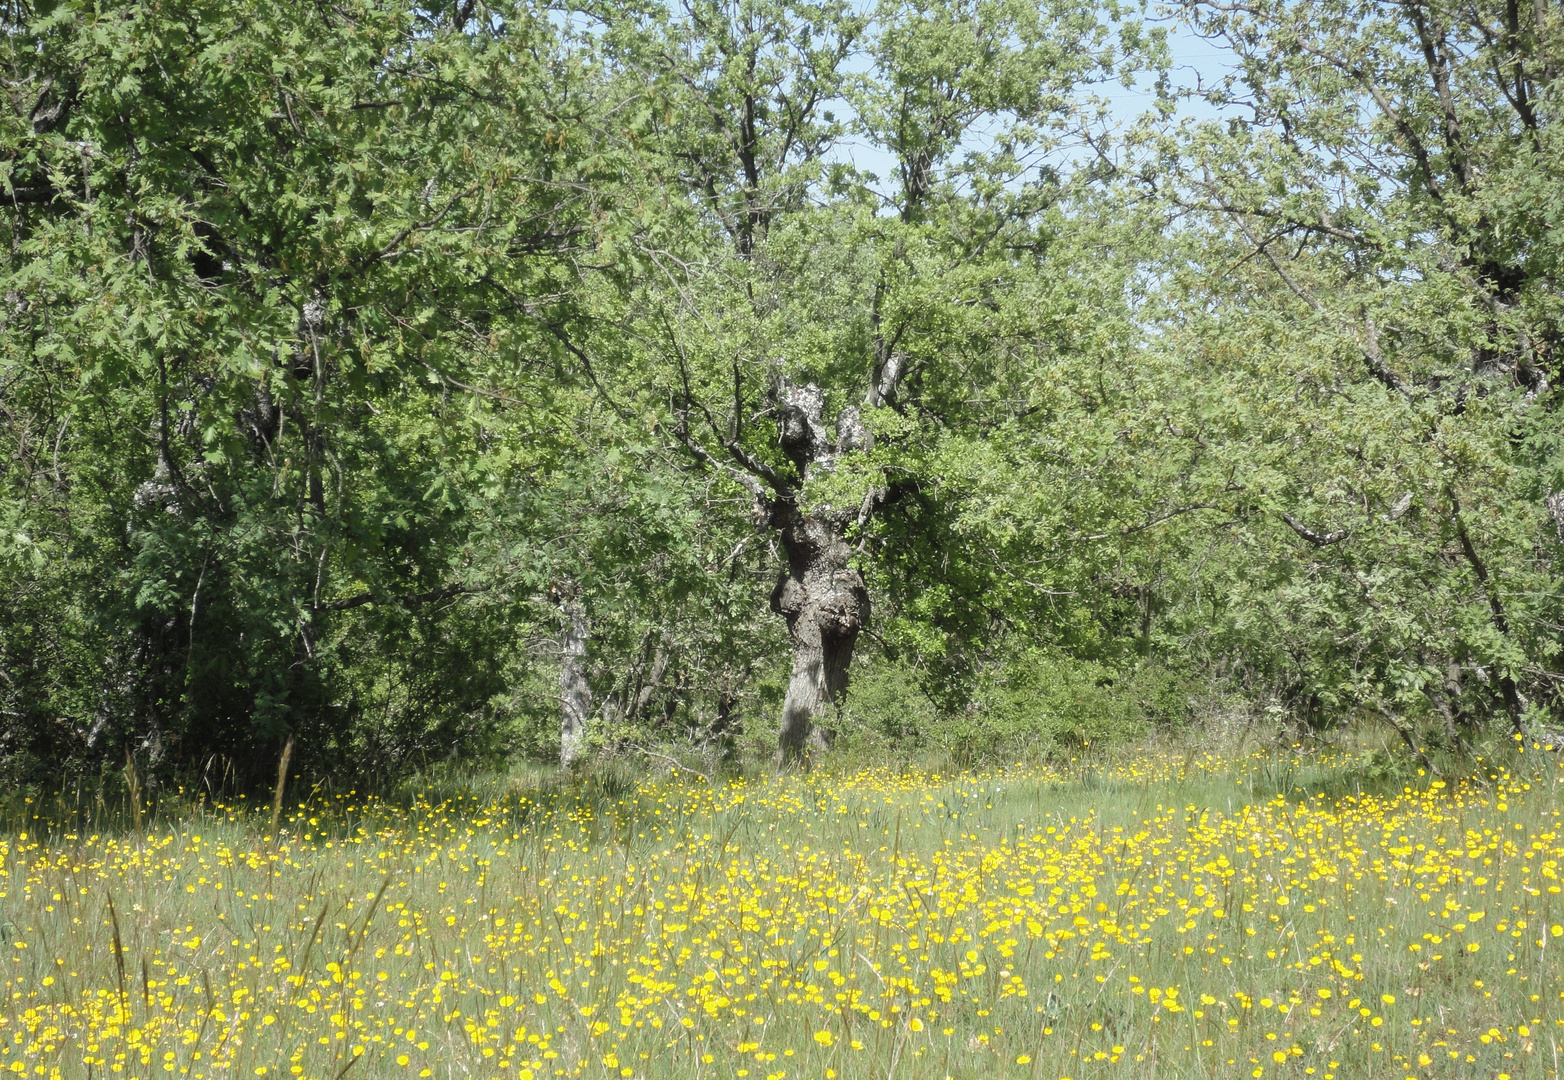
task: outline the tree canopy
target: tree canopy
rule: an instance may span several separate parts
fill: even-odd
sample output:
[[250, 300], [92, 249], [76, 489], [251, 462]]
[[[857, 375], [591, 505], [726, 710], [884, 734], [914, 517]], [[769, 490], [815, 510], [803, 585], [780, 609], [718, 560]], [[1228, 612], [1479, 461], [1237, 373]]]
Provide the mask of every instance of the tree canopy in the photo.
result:
[[[1546, 724], [1559, 707], [1564, 458], [1560, 443], [1560, 151], [1553, 124], [1564, 21], [1559, 6], [1437, 0], [1183, 3], [1161, 17], [1124, 2], [715, 0], [548, 6], [474, 0], [428, 5], [20, 0], [6, 9], [0, 183], [6, 258], [0, 328], [0, 762], [19, 779], [143, 760], [155, 775], [263, 781], [290, 737], [309, 772], [389, 775], [438, 761], [682, 746], [719, 758], [771, 744], [784, 764], [804, 763], [875, 707], [895, 740], [967, 747], [1057, 713], [1059, 738], [1087, 738], [1093, 692], [1165, 719], [1212, 679], [1305, 725], [1385, 721], [1416, 750], [1495, 720], [1520, 732]], [[1228, 61], [1225, 75], [1181, 88], [1169, 61], [1168, 30], [1209, 40]], [[1118, 85], [1143, 88], [1144, 116], [1109, 108]]]

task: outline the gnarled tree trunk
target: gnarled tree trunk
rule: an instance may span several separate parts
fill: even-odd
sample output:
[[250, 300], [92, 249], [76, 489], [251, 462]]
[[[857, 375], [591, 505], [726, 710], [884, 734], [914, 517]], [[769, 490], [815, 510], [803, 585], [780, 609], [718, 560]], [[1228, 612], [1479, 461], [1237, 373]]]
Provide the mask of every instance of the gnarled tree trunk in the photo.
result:
[[787, 620], [792, 646], [792, 669], [784, 702], [779, 737], [780, 761], [785, 767], [805, 762], [809, 743], [823, 747], [826, 740], [817, 720], [829, 709], [840, 705], [847, 688], [849, 667], [858, 635], [869, 616], [869, 599], [862, 575], [849, 564], [850, 549], [844, 535], [843, 523], [824, 514], [804, 515], [789, 507], [793, 519], [779, 529], [789, 565], [772, 594], [772, 608]]
[[[869, 599], [863, 576], [850, 564], [851, 552], [845, 533], [858, 514], [829, 506], [801, 507], [797, 495], [773, 500], [769, 508], [770, 523], [777, 531], [789, 563], [772, 594], [772, 609], [786, 618], [792, 645], [792, 669], [784, 702], [779, 735], [779, 760], [784, 767], [806, 764], [809, 745], [824, 747], [827, 733], [817, 723], [825, 712], [840, 705], [847, 688], [849, 668], [857, 639], [869, 616]], [[865, 439], [858, 409], [848, 408], [838, 417], [836, 439], [829, 438], [823, 424], [824, 396], [815, 385], [797, 386], [782, 382], [773, 390], [778, 409], [780, 443], [806, 481], [812, 472], [833, 469], [839, 455], [859, 447]]]
[[[740, 404], [725, 431], [690, 395], [678, 405], [674, 434], [697, 461], [725, 472], [749, 490], [755, 501], [757, 523], [776, 532], [788, 562], [771, 596], [771, 608], [786, 619], [792, 644], [792, 665], [779, 732], [779, 764], [784, 767], [808, 766], [810, 746], [823, 747], [827, 739], [820, 718], [843, 702], [856, 643], [870, 616], [870, 601], [863, 576], [853, 565], [849, 531], [867, 525], [886, 490], [871, 486], [857, 506], [810, 503], [805, 496], [810, 478], [833, 471], [845, 455], [869, 451], [872, 437], [859, 405], [844, 406], [835, 417], [834, 438], [825, 425], [825, 394], [814, 384], [799, 385], [778, 377], [769, 388], [766, 411], [776, 421], [778, 443], [795, 468], [780, 470], [750, 452], [741, 441]], [[877, 339], [874, 362], [862, 406], [872, 409], [892, 405], [907, 368], [906, 358]], [[690, 428], [692, 408], [704, 418], [711, 437], [729, 460], [724, 461], [708, 450]], [[733, 401], [744, 400], [740, 368], [734, 366]]]

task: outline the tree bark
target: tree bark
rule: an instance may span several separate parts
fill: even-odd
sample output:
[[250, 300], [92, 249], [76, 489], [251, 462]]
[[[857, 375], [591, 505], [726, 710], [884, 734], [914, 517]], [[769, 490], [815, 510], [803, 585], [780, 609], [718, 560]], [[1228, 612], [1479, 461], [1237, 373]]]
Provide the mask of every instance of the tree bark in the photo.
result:
[[[771, 607], [786, 619], [792, 644], [792, 668], [784, 702], [779, 734], [779, 763], [783, 768], [807, 766], [809, 749], [825, 747], [829, 732], [818, 723], [825, 714], [842, 703], [857, 637], [869, 618], [870, 602], [862, 574], [850, 564], [852, 552], [845, 535], [856, 515], [827, 505], [804, 509], [795, 497], [775, 500], [770, 507], [770, 524], [777, 530], [788, 564], [772, 594]], [[781, 383], [776, 390], [780, 443], [806, 480], [811, 471], [832, 469], [838, 456], [861, 443], [863, 427], [857, 409], [846, 409], [838, 419], [836, 440], [828, 437], [822, 421], [824, 400], [819, 388]]]
[[[692, 393], [690, 375], [680, 358], [685, 397], [676, 407], [674, 434], [698, 463], [727, 473], [753, 495], [757, 524], [775, 531], [788, 562], [771, 597], [771, 608], [786, 619], [792, 644], [792, 667], [779, 730], [779, 766], [808, 767], [810, 747], [824, 748], [829, 734], [818, 722], [824, 714], [842, 703], [857, 638], [870, 617], [870, 602], [863, 576], [850, 564], [854, 553], [848, 542], [849, 529], [866, 526], [885, 493], [883, 487], [871, 487], [854, 506], [810, 505], [804, 496], [812, 476], [833, 471], [845, 455], [870, 451], [873, 437], [861, 407], [847, 404], [836, 415], [834, 436], [827, 431], [824, 414], [825, 395], [816, 384], [796, 385], [783, 376], [775, 378], [767, 393], [767, 412], [776, 421], [778, 442], [795, 469], [778, 468], [751, 453], [741, 442], [742, 385], [739, 365], [734, 364], [734, 418], [724, 427]], [[897, 391], [909, 368], [906, 356], [878, 339], [864, 408], [895, 407]], [[726, 461], [705, 447], [691, 428], [692, 413], [704, 420]]]
[[862, 575], [848, 563], [851, 552], [844, 536], [844, 524], [823, 514], [805, 515], [790, 507], [793, 519], [779, 529], [789, 565], [772, 594], [772, 609], [786, 618], [792, 645], [792, 669], [783, 706], [779, 738], [780, 763], [784, 768], [805, 765], [811, 745], [823, 749], [828, 737], [818, 720], [841, 703], [847, 687], [849, 668], [858, 636], [869, 616], [869, 599]]
[[[1509, 639], [1510, 631], [1506, 612], [1485, 564], [1473, 545], [1461, 514], [1460, 504], [1453, 491], [1450, 494], [1456, 533], [1464, 556], [1472, 570], [1489, 605], [1492, 625], [1502, 638]], [[1498, 676], [1498, 687], [1514, 732], [1518, 736], [1525, 737], [1527, 733], [1524, 721], [1525, 704], [1513, 677], [1500, 661], [1496, 661], [1493, 666]]]
[[560, 758], [562, 767], [569, 768], [577, 761], [584, 745], [587, 724], [592, 708], [591, 690], [586, 676], [587, 648], [590, 627], [579, 598], [573, 595], [574, 590], [561, 590], [565, 595], [560, 607], [561, 623], [561, 660], [559, 683], [561, 709]]

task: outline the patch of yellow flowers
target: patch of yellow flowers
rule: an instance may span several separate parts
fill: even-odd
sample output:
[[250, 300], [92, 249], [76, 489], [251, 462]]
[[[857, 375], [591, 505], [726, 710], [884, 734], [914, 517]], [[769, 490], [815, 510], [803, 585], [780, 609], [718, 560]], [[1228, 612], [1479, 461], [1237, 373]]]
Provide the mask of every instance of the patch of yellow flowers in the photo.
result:
[[888, 771], [752, 780], [649, 779], [620, 789], [508, 787], [398, 803], [348, 796], [307, 803], [270, 836], [264, 812], [200, 804], [125, 836], [76, 831], [44, 811], [0, 843], [0, 1075], [53, 1077], [716, 1077], [723, 1078], [1236, 1076], [1321, 1078], [1558, 1077], [1564, 1032], [1561, 788], [1549, 755], [1529, 753], [1473, 782], [1410, 784], [1396, 794], [1253, 796], [1253, 782], [1272, 760], [1146, 759], [1098, 770], [1023, 768], [963, 777]]

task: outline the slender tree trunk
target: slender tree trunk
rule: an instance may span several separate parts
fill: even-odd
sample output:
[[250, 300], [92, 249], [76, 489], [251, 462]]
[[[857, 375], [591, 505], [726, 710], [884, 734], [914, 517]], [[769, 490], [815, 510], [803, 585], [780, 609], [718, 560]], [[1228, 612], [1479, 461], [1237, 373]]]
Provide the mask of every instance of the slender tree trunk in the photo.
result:
[[780, 531], [789, 566], [774, 590], [771, 607], [786, 618], [792, 643], [792, 669], [783, 707], [779, 737], [779, 762], [782, 767], [807, 766], [810, 747], [824, 748], [828, 735], [819, 720], [842, 703], [857, 637], [869, 617], [869, 597], [861, 574], [849, 564], [851, 552], [844, 535], [844, 524], [826, 514], [804, 515], [789, 507]]
[[[1459, 502], [1452, 490], [1451, 497], [1457, 536], [1464, 555], [1489, 605], [1492, 624], [1502, 639], [1509, 639], [1510, 629], [1505, 609], [1487, 568], [1474, 546], [1464, 523]], [[1524, 721], [1525, 704], [1511, 673], [1499, 662], [1494, 662], [1494, 668], [1498, 676], [1498, 686], [1515, 735], [1524, 737], [1527, 733]]]
[[726, 763], [731, 760], [734, 754], [736, 738], [740, 732], [742, 720], [739, 699], [731, 690], [725, 688], [719, 692], [716, 708], [716, 716], [708, 731], [708, 745], [714, 749], [718, 761]]
[[587, 723], [592, 707], [591, 692], [586, 675], [587, 650], [586, 645], [591, 629], [578, 597], [573, 595], [574, 590], [563, 590], [566, 594], [560, 608], [562, 629], [561, 638], [561, 662], [559, 680], [561, 710], [560, 749], [561, 766], [568, 768], [578, 759], [584, 744]]

